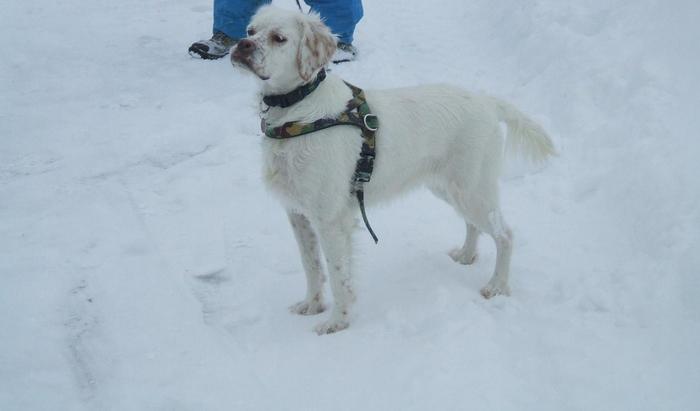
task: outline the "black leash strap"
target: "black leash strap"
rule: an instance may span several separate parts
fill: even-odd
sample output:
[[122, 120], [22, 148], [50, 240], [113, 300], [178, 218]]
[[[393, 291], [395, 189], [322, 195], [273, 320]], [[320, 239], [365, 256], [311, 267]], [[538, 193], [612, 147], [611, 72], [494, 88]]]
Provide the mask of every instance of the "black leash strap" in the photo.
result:
[[[304, 11], [301, 5], [299, 0], [296, 0], [296, 3], [298, 7], [300, 12], [304, 13]], [[308, 14], [310, 14], [312, 10], [310, 7], [307, 13]]]
[[356, 197], [357, 197], [361, 213], [364, 223], [376, 245], [378, 242], [378, 238], [371, 227], [366, 214], [364, 203], [364, 191], [361, 189], [356, 191]]

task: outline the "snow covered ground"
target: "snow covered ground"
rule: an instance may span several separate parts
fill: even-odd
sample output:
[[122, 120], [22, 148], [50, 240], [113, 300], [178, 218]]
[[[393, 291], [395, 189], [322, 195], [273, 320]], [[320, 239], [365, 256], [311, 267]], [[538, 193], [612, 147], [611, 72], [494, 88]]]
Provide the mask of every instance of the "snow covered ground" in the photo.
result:
[[[381, 240], [377, 247], [358, 225], [355, 321], [349, 330], [320, 338], [310, 331], [320, 318], [292, 316], [285, 307], [303, 297], [304, 276], [283, 210], [261, 185], [258, 119], [254, 80], [232, 69], [228, 61], [194, 61], [185, 52], [191, 41], [209, 36], [211, 5], [209, 0], [42, 1], [6, 3], [0, 11], [0, 253], [0, 410], [428, 410], [692, 410], [700, 400], [700, 256], [699, 112], [700, 2], [679, 0], [533, 0], [365, 1], [365, 17], [355, 33], [361, 59], [332, 70], [364, 88], [385, 88], [441, 81], [504, 97], [543, 123], [555, 140], [561, 155], [542, 170], [511, 162], [502, 184], [504, 214], [517, 235], [512, 266], [512, 297], [485, 301], [477, 291], [491, 275], [495, 248], [482, 237], [480, 262], [470, 268], [452, 263], [445, 252], [462, 242], [463, 225], [449, 208], [422, 190], [368, 214]], [[276, 4], [293, 9], [295, 2], [278, 0]]]

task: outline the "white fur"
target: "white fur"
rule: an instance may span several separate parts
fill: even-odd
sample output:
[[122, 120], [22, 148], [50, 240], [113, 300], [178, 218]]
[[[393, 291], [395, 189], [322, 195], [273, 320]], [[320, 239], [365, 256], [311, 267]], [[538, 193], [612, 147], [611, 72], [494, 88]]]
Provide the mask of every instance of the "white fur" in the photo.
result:
[[[445, 85], [431, 85], [419, 87], [365, 92], [370, 106], [379, 119], [380, 125], [376, 138], [376, 159], [371, 181], [365, 187], [365, 199], [368, 205], [389, 199], [418, 186], [427, 186], [434, 194], [448, 203], [464, 218], [468, 234], [464, 246], [449, 253], [456, 262], [471, 264], [476, 258], [477, 237], [481, 231], [489, 234], [497, 245], [497, 260], [493, 276], [480, 293], [487, 298], [500, 294], [509, 294], [508, 273], [512, 248], [512, 233], [503, 219], [499, 206], [498, 183], [504, 140], [498, 123], [507, 124], [509, 146], [538, 162], [555, 153], [551, 141], [542, 128], [507, 103], [492, 97], [474, 95], [456, 87]], [[358, 210], [357, 201], [350, 191], [350, 183], [361, 146], [360, 129], [348, 126], [338, 126], [287, 140], [263, 139], [265, 184], [280, 198], [288, 213], [300, 250], [307, 279], [308, 290], [306, 299], [290, 308], [298, 314], [314, 314], [323, 311], [321, 249], [325, 257], [335, 303], [329, 319], [315, 328], [319, 334], [337, 331], [348, 327], [350, 306], [354, 300], [352, 284], [352, 235]], [[256, 32], [249, 38], [257, 47], [247, 62], [233, 54], [233, 63], [254, 72], [262, 79], [262, 92], [267, 95], [289, 92], [313, 77], [302, 73], [304, 68], [312, 67], [314, 76], [328, 61], [330, 49], [321, 53], [303, 49], [335, 40], [317, 17], [264, 6], [254, 17], [250, 25]], [[274, 127], [290, 121], [312, 121], [325, 117], [333, 117], [343, 111], [352, 94], [342, 80], [330, 74], [312, 94], [289, 108], [271, 107], [263, 116]], [[283, 45], [270, 41], [270, 33], [282, 34], [287, 40]], [[322, 36], [325, 40], [308, 41], [308, 36]], [[301, 54], [306, 61], [298, 61]]]

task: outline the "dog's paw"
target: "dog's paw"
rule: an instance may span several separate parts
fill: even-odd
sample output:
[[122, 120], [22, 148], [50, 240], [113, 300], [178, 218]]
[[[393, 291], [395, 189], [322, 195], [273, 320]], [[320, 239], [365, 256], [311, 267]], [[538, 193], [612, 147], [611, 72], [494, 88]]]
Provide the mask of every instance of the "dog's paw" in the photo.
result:
[[329, 320], [318, 325], [313, 329], [318, 335], [331, 334], [345, 329], [349, 327], [349, 322], [345, 320]]
[[473, 252], [469, 253], [468, 251], [463, 248], [456, 248], [451, 250], [448, 254], [455, 262], [466, 265], [471, 265], [477, 260], [478, 256], [478, 252]]
[[488, 299], [498, 295], [510, 296], [510, 287], [506, 284], [495, 284], [489, 283], [480, 290], [480, 294], [485, 298]]
[[289, 311], [295, 314], [302, 315], [315, 315], [321, 313], [325, 311], [326, 307], [319, 299], [316, 298], [311, 300], [304, 300], [290, 306]]

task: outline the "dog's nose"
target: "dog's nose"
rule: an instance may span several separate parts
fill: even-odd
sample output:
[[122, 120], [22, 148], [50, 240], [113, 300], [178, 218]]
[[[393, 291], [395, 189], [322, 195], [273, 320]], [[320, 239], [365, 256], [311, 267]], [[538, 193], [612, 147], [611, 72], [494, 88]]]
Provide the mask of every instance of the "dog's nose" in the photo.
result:
[[246, 39], [242, 39], [237, 43], [236, 50], [239, 54], [244, 55], [249, 55], [255, 50], [256, 46], [254, 42], [250, 40]]

